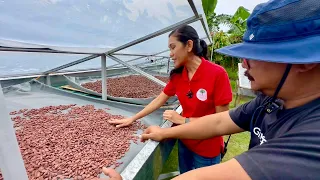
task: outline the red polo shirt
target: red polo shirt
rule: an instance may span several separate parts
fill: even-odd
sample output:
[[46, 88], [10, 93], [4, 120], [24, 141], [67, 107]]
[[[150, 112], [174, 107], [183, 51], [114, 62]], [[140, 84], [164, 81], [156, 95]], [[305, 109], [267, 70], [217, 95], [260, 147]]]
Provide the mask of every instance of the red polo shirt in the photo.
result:
[[[211, 114], [215, 114], [215, 107], [228, 104], [232, 101], [232, 92], [229, 79], [227, 74], [224, 68], [202, 58], [202, 61], [191, 80], [189, 82], [188, 73], [185, 67], [181, 74], [175, 74], [164, 89], [164, 93], [169, 96], [177, 95], [183, 109], [182, 117], [200, 117]], [[198, 154], [205, 157], [214, 157], [221, 153], [221, 143], [223, 140], [221, 136], [217, 137], [204, 140], [195, 140], [183, 139], [182, 141], [189, 149]], [[187, 95], [190, 90], [193, 94], [191, 99]]]

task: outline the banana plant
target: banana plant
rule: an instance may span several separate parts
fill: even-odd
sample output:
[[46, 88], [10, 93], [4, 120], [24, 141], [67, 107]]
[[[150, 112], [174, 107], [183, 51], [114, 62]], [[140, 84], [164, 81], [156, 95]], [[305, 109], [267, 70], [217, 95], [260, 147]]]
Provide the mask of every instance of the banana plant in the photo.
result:
[[206, 16], [207, 17], [208, 17], [213, 14], [218, 2], [217, 0], [202, 0], [202, 4], [204, 12]]
[[214, 12], [217, 5], [218, 0], [202, 0], [202, 6], [207, 20], [208, 26], [210, 31], [212, 32], [214, 27], [215, 27], [214, 19], [216, 16], [216, 14]]
[[240, 6], [230, 20], [230, 23], [233, 25], [229, 31], [229, 33], [235, 34], [239, 35], [239, 34], [243, 35], [246, 30], [246, 26], [247, 20], [250, 15], [249, 10], [248, 10], [242, 6]]

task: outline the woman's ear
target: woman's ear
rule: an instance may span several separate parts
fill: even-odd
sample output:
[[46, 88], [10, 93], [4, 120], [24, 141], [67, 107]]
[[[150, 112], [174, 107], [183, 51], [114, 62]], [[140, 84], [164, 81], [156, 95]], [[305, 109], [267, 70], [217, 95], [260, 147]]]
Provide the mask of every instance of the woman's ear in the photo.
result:
[[192, 40], [188, 40], [186, 45], [187, 49], [187, 52], [192, 52], [193, 48], [193, 41]]

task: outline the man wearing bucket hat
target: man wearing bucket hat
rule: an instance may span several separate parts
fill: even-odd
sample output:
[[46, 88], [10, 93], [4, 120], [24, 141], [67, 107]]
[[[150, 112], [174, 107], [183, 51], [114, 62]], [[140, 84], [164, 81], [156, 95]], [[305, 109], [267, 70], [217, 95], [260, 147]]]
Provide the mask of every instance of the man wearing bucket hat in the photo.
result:
[[[319, 0], [271, 0], [256, 7], [247, 22], [247, 31], [244, 36], [243, 43], [229, 46], [216, 51], [219, 53], [243, 59], [242, 65], [246, 70], [246, 75], [251, 82], [251, 88], [258, 93], [255, 99], [235, 109], [225, 112], [209, 115], [188, 123], [170, 128], [161, 128], [157, 126], [152, 126], [147, 129], [142, 136], [143, 141], [150, 139], [158, 141], [168, 138], [191, 139], [204, 139], [212, 137], [237, 133], [245, 131], [251, 131], [251, 139], [248, 151], [226, 162], [221, 164], [193, 170], [179, 176], [174, 179], [319, 179], [320, 175], [320, 40], [320, 5]], [[115, 179], [121, 179], [120, 175], [109, 169], [105, 169], [104, 172]]]

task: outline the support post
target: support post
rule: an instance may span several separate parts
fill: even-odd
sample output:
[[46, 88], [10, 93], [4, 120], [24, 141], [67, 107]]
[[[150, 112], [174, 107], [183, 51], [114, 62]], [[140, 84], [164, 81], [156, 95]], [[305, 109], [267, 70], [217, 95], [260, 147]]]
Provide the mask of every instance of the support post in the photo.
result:
[[101, 68], [102, 84], [102, 98], [103, 100], [107, 100], [107, 78], [106, 63], [106, 55], [102, 55], [101, 58]]
[[49, 86], [51, 86], [51, 82], [50, 75], [48, 73], [46, 76], [46, 84]]
[[167, 71], [167, 73], [169, 73], [170, 67], [170, 58], [168, 58]]
[[213, 59], [214, 47], [214, 43], [210, 44], [212, 45], [211, 54], [211, 58], [209, 59], [213, 62], [215, 62]]
[[8, 112], [5, 105], [5, 101], [1, 86], [0, 84], [0, 111], [1, 115], [0, 124], [0, 168], [2, 172], [3, 178], [6, 180], [28, 180], [28, 178], [27, 174], [19, 147], [16, 137], [14, 128]]

